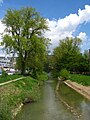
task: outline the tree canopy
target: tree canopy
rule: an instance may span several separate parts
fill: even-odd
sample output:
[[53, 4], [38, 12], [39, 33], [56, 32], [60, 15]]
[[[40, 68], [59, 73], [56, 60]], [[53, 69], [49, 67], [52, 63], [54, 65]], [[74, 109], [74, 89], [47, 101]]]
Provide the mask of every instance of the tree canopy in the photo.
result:
[[54, 67], [53, 68], [58, 72], [62, 69], [66, 68], [67, 70], [72, 71], [77, 71], [79, 64], [80, 61], [79, 60], [81, 55], [80, 51], [80, 47], [79, 46], [81, 42], [82, 41], [78, 38], [71, 38], [67, 37], [66, 39], [60, 40], [59, 46], [55, 48], [53, 54], [54, 54], [53, 57], [53, 63]]
[[39, 13], [33, 8], [26, 7], [19, 10], [16, 10], [8, 9], [6, 14], [2, 21], [5, 26], [6, 26], [5, 33], [3, 36], [3, 44], [8, 53], [12, 51], [13, 51], [18, 54], [17, 65], [19, 69], [20, 69], [22, 74], [24, 74], [26, 69], [29, 67], [30, 67], [35, 70], [36, 66], [39, 68], [38, 66], [44, 66], [42, 65], [45, 59], [47, 45], [48, 43], [48, 39], [44, 38], [43, 33], [46, 30], [48, 30], [48, 25], [47, 27], [46, 20], [42, 17], [41, 17]]

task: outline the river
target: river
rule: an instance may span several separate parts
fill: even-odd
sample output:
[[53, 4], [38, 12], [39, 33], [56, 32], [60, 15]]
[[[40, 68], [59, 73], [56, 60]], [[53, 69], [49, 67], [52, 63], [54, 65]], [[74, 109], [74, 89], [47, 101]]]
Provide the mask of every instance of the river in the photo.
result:
[[47, 81], [43, 87], [42, 86], [41, 93], [41, 97], [39, 101], [34, 103], [27, 104], [23, 106], [20, 112], [15, 119], [16, 120], [90, 120], [90, 102], [80, 95], [66, 86], [65, 84], [61, 85], [60, 90], [58, 93], [55, 90], [55, 85], [53, 81]]

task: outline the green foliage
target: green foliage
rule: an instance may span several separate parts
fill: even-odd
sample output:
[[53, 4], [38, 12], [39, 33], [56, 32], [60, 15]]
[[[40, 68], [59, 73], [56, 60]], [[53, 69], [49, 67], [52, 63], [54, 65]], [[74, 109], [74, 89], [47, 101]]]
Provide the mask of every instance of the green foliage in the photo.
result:
[[60, 40], [59, 46], [54, 49], [53, 62], [53, 69], [58, 72], [62, 69], [66, 68], [67, 70], [72, 71], [77, 71], [78, 69], [79, 64], [81, 55], [80, 51], [79, 46], [81, 42], [81, 40], [77, 38], [67, 38], [63, 40]]
[[51, 71], [53, 68], [53, 55], [49, 54], [51, 55], [48, 54], [47, 56], [47, 60], [44, 66], [44, 71], [48, 72], [47, 73], [51, 72]]
[[70, 80], [74, 82], [76, 82], [83, 85], [88, 86], [90, 86], [90, 76], [83, 75], [79, 74], [70, 74]]
[[45, 41], [44, 37], [43, 39], [40, 39], [39, 37], [39, 39], [35, 37], [33, 37], [32, 40], [32, 47], [33, 51], [31, 53], [27, 62], [28, 67], [26, 68], [30, 69], [31, 72], [32, 70], [33, 76], [37, 76], [36, 75], [43, 72], [44, 65], [46, 61], [46, 57], [47, 53], [45, 44], [43, 44]]
[[82, 53], [80, 59], [79, 60], [78, 71], [82, 73], [82, 72], [86, 73], [84, 72], [89, 72], [89, 51], [84, 51], [83, 55]]
[[60, 72], [59, 71], [54, 69], [54, 70], [51, 71], [51, 74], [53, 78], [58, 78], [56, 77], [60, 76]]
[[2, 77], [7, 77], [7, 75], [6, 70], [5, 72], [2, 68], [2, 73], [1, 77], [4, 78]]
[[30, 68], [31, 69], [34, 71], [36, 71], [40, 69], [43, 69], [43, 64], [45, 60], [46, 50], [49, 40], [43, 37], [42, 32], [44, 32], [48, 28], [46, 23], [46, 19], [42, 18], [39, 13], [38, 14], [34, 8], [32, 8], [27, 7], [19, 10], [14, 10], [8, 9], [6, 14], [2, 21], [3, 23], [6, 27], [6, 33], [4, 33], [3, 37], [3, 41], [2, 43], [9, 54], [12, 50], [13, 51], [18, 54], [17, 64], [17, 68], [22, 71], [20, 72], [23, 74], [25, 74], [25, 71]]
[[69, 77], [69, 71], [65, 70], [67, 69], [62, 69], [60, 72], [60, 76], [64, 79], [62, 80], [67, 80]]
[[5, 75], [0, 76], [0, 83], [9, 81], [17, 78], [22, 77], [22, 75], [6, 75], [6, 72]]
[[52, 63], [53, 69], [53, 71], [57, 73], [58, 72], [62, 69], [65, 68], [70, 71], [73, 72], [77, 72], [81, 73], [84, 72], [84, 73], [89, 71], [89, 53], [88, 51], [84, 51], [84, 53], [82, 53], [80, 52], [80, 48], [81, 40], [77, 38], [67, 38], [63, 40], [60, 40], [59, 46], [54, 49], [54, 53], [53, 57], [52, 61], [53, 59], [53, 65]]
[[48, 74], [45, 72], [44, 72], [40, 74], [37, 74], [37, 79], [41, 85], [42, 84], [43, 84], [44, 81], [48, 80]]

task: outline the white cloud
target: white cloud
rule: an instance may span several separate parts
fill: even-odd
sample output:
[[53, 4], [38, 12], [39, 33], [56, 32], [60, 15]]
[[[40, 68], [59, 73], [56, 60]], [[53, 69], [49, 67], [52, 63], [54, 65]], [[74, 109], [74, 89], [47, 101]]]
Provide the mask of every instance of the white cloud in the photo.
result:
[[[5, 28], [5, 27], [2, 23], [0, 19], [0, 43], [2, 40], [1, 33], [3, 33]], [[3, 50], [2, 52], [2, 48], [4, 47], [0, 46], [0, 56], [4, 55], [5, 54]]]
[[82, 43], [80, 47], [82, 52], [84, 52], [84, 50], [89, 50], [90, 48], [90, 39], [86, 34], [85, 32], [80, 32], [78, 36], [77, 37], [81, 39], [82, 39], [83, 42]]
[[87, 36], [85, 32], [80, 32], [78, 36], [77, 37], [84, 41], [88, 40], [87, 39]]
[[[73, 37], [73, 33], [75, 33], [78, 27], [84, 23], [90, 22], [90, 7], [89, 5], [85, 5], [85, 9], [81, 10], [81, 9], [78, 10], [78, 14], [71, 14], [68, 16], [67, 16], [64, 18], [56, 20], [51, 20], [47, 19], [47, 22], [49, 26], [50, 31], [48, 31], [45, 33], [45, 37], [47, 37], [51, 39], [52, 46], [49, 48], [52, 49], [58, 45], [60, 39], [63, 39], [67, 37]], [[81, 32], [78, 36], [79, 37], [82, 39], [86, 39], [87, 37], [86, 38], [86, 33]]]
[[89, 5], [85, 5], [85, 9], [83, 10], [79, 9], [78, 12], [79, 18], [80, 20], [79, 19], [80, 23], [86, 22], [90, 22], [90, 6]]
[[84, 52], [85, 48], [86, 50], [87, 48], [88, 47], [86, 43], [87, 43], [87, 40], [88, 38], [85, 32], [80, 32], [78, 36], [76, 36], [82, 40], [82, 43], [80, 47], [82, 52]]
[[0, 19], [0, 41], [2, 41], [1, 38], [1, 33], [3, 33], [5, 28], [5, 27], [2, 23]]

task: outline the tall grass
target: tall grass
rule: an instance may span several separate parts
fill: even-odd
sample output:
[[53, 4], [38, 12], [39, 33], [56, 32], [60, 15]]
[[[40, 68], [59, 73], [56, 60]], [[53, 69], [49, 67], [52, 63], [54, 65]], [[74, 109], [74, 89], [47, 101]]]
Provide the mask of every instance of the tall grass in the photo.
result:
[[74, 82], [76, 82], [83, 85], [88, 86], [90, 86], [90, 76], [83, 75], [79, 74], [70, 74], [70, 80]]

